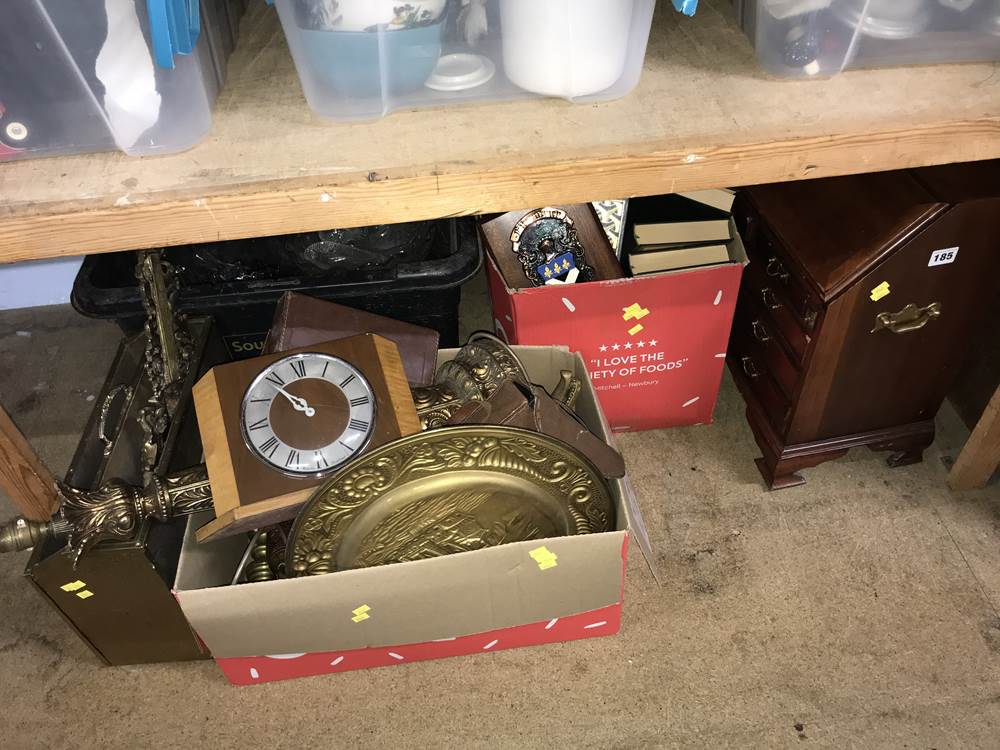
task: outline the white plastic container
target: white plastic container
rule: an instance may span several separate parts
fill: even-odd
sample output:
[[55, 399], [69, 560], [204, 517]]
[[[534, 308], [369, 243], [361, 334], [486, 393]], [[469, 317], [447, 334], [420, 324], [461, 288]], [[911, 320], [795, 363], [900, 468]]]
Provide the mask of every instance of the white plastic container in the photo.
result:
[[[201, 5], [181, 0], [16, 0], [4, 5], [0, 39], [0, 160], [101, 150], [119, 149], [135, 156], [177, 152], [196, 144], [211, 127], [211, 108], [224, 76], [224, 64], [235, 40], [229, 19], [242, 5], [234, 0], [201, 0]], [[189, 15], [181, 33], [175, 18], [165, 15], [181, 1]], [[162, 14], [151, 25], [150, 11]]]
[[561, 97], [573, 101], [599, 101], [622, 97], [639, 82], [656, 0], [407, 0], [274, 0], [310, 107], [322, 115], [337, 119], [373, 119], [397, 109], [460, 103], [501, 101], [541, 95]]
[[776, 76], [802, 78], [830, 76], [848, 68], [974, 61], [1000, 60], [1000, 0], [733, 0], [742, 26], [753, 42], [761, 65]]
[[[575, 0], [571, 3], [530, 0], [500, 0], [504, 67], [508, 78], [521, 88], [535, 93], [572, 99], [595, 94], [612, 87], [624, 74], [628, 57], [633, 5], [632, 0]], [[539, 43], [539, 29], [566, 28], [566, 33], [555, 34]]]

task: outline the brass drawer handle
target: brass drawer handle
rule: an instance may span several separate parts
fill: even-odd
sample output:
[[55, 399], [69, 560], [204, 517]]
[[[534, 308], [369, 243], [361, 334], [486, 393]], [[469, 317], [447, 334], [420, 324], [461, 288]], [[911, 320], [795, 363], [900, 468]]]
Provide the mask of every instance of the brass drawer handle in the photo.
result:
[[761, 288], [761, 297], [764, 304], [769, 310], [776, 310], [782, 307], [775, 294], [772, 289], [768, 287]]
[[760, 372], [757, 368], [755, 363], [751, 357], [747, 356], [742, 356], [741, 361], [743, 370], [748, 377], [755, 379], [760, 376]]
[[753, 320], [751, 325], [753, 334], [757, 341], [761, 343], [767, 343], [772, 340], [771, 336], [767, 333], [766, 327], [762, 324], [760, 320]]
[[790, 275], [778, 257], [771, 257], [768, 262], [766, 269], [766, 274], [771, 277], [777, 278], [786, 283], [789, 281]]
[[932, 320], [940, 317], [942, 313], [942, 307], [940, 303], [934, 302], [922, 308], [914, 304], [908, 304], [900, 311], [896, 313], [883, 312], [876, 315], [876, 322], [871, 334], [885, 329], [897, 334], [901, 334], [919, 330], [923, 328]]

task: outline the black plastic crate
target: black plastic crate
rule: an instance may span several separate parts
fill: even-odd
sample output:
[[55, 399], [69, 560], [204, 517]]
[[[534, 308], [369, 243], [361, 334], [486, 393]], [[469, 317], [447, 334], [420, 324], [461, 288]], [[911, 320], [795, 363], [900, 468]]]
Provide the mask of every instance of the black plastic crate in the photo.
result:
[[[259, 355], [279, 298], [287, 291], [294, 291], [437, 330], [440, 334], [442, 347], [458, 346], [458, 313], [462, 285], [478, 272], [482, 258], [474, 220], [465, 218], [438, 221], [433, 229], [435, 235], [426, 259], [416, 262], [406, 262], [383, 268], [316, 277], [286, 274], [281, 262], [283, 245], [313, 241], [315, 233], [205, 244], [164, 250], [164, 257], [178, 266], [181, 282], [177, 305], [179, 311], [194, 315], [212, 315], [233, 359]], [[87, 256], [75, 280], [71, 298], [74, 308], [87, 317], [116, 320], [126, 334], [141, 330], [145, 316], [135, 279], [135, 253], [129, 252]], [[185, 273], [192, 259], [210, 257], [213, 251], [236, 257], [241, 250], [260, 252], [262, 246], [276, 261], [267, 278], [210, 283], [198, 277], [197, 269]]]

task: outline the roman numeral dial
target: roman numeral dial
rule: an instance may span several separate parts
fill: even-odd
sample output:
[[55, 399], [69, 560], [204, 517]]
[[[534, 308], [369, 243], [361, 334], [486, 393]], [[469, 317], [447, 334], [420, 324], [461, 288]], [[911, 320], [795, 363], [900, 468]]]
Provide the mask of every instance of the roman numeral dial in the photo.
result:
[[241, 426], [245, 445], [253, 456], [279, 473], [307, 478], [330, 474], [367, 448], [376, 422], [376, 404], [373, 389], [361, 371], [344, 359], [320, 353], [300, 353], [283, 358], [262, 369], [246, 391], [242, 406]]

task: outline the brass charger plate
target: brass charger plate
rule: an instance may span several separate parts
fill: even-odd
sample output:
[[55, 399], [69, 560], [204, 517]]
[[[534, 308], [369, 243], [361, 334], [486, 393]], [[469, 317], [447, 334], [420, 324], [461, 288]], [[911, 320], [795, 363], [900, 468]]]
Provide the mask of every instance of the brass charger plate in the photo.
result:
[[608, 531], [614, 527], [615, 508], [609, 488], [599, 471], [576, 449], [550, 436], [517, 428], [488, 425], [462, 425], [434, 430], [401, 438], [355, 459], [324, 484], [301, 510], [288, 540], [286, 568], [290, 576], [319, 575], [341, 570], [416, 560], [525, 540]]

